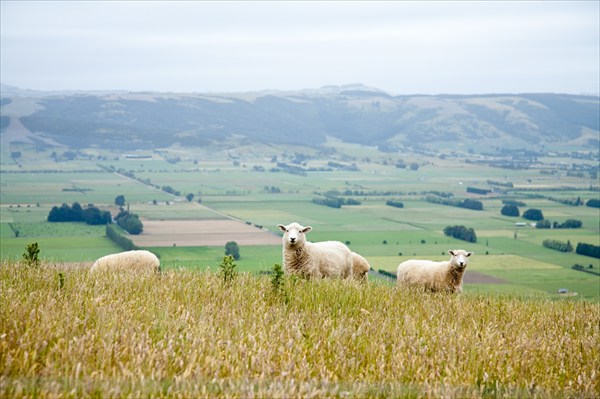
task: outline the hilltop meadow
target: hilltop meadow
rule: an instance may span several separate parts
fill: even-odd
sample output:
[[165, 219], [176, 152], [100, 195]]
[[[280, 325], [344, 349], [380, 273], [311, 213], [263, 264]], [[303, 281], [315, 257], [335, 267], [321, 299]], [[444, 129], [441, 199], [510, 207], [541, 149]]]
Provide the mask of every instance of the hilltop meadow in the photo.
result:
[[335, 281], [307, 281], [285, 278], [276, 283], [274, 277], [257, 277], [243, 272], [226, 284], [221, 275], [208, 271], [170, 270], [159, 276], [116, 275], [111, 273], [92, 275], [83, 267], [44, 264], [38, 268], [3, 262], [0, 268], [0, 298], [5, 305], [0, 311], [2, 317], [0, 391], [2, 397], [338, 397], [596, 397], [600, 391], [599, 317], [597, 304], [585, 301], [561, 301], [496, 294], [456, 295], [435, 295], [415, 290], [401, 290], [382, 284]]
[[[21, 143], [2, 148], [0, 227], [1, 255], [0, 275], [2, 310], [0, 396], [77, 397], [215, 396], [232, 397], [362, 396], [533, 397], [595, 397], [599, 396], [600, 259], [574, 252], [561, 252], [543, 245], [545, 240], [599, 245], [599, 209], [585, 204], [598, 198], [597, 155], [575, 147], [564, 153], [552, 148], [542, 155], [507, 154], [485, 155], [475, 146], [457, 145], [426, 151], [382, 152], [379, 148], [331, 140], [319, 147], [260, 144], [120, 152], [95, 148], [73, 151]], [[367, 258], [374, 270], [365, 285], [338, 281], [311, 282], [287, 278], [275, 285], [274, 264], [281, 264], [281, 244], [277, 224], [294, 222], [312, 226], [309, 241], [340, 240]], [[76, 203], [118, 213], [115, 197], [123, 195], [126, 208], [148, 225], [140, 236], [119, 233], [160, 257], [163, 275], [147, 277], [91, 275], [87, 269], [96, 258], [123, 249], [106, 236], [106, 227], [76, 222], [47, 222], [51, 207]], [[447, 250], [460, 248], [475, 252], [466, 271], [464, 294], [452, 296], [398, 289], [391, 277], [400, 262], [409, 258], [448, 259]], [[225, 284], [219, 272], [227, 240], [239, 243], [240, 259], [235, 261], [238, 274], [231, 284]], [[546, 221], [560, 225], [571, 219], [581, 221], [581, 227], [539, 229], [521, 215], [528, 209], [540, 209]], [[475, 243], [444, 235], [446, 226], [462, 226], [476, 231]], [[39, 243], [41, 266], [28, 267], [22, 256], [31, 242]], [[520, 216], [506, 216], [500, 212], [508, 200], [518, 204]], [[480, 201], [481, 211], [454, 206], [465, 199]]]

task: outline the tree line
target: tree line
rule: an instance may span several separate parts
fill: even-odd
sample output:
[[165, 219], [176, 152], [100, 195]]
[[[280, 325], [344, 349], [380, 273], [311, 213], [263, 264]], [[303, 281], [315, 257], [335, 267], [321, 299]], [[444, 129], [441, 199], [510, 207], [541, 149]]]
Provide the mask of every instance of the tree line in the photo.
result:
[[333, 197], [325, 197], [321, 198], [313, 198], [312, 202], [319, 205], [323, 205], [328, 206], [334, 208], [340, 208], [344, 205], [359, 205], [362, 203], [359, 201], [351, 198]]
[[90, 204], [84, 208], [77, 202], [75, 202], [70, 206], [64, 202], [60, 207], [54, 206], [49, 213], [47, 219], [48, 222], [84, 222], [91, 225], [101, 225], [111, 223], [112, 219], [111, 215], [109, 211], [104, 211]]
[[[60, 207], [54, 206], [50, 211], [47, 218], [47, 222], [84, 222], [91, 225], [107, 225], [112, 223], [112, 216], [110, 212], [106, 210], [101, 210], [91, 204], [84, 208], [76, 201], [70, 206], [64, 202]], [[135, 235], [140, 234], [143, 230], [143, 224], [137, 215], [121, 208], [121, 210], [115, 218], [116, 223], [127, 232]], [[115, 203], [121, 207], [126, 201], [122, 195], [115, 198]]]
[[476, 234], [473, 228], [468, 228], [464, 226], [460, 225], [461, 226], [457, 225], [453, 226], [446, 226], [443, 230], [444, 234], [451, 237], [474, 243], [477, 242]]
[[[596, 258], [600, 258], [600, 246], [579, 242], [576, 247], [574, 251], [578, 254], [582, 255]], [[565, 242], [563, 241], [552, 239], [547, 239], [543, 241], [543, 246], [547, 248], [556, 250], [562, 252], [573, 252], [573, 247], [569, 240]]]
[[426, 201], [432, 203], [445, 205], [459, 207], [467, 209], [476, 210], [483, 210], [483, 205], [481, 201], [473, 199], [463, 199], [445, 198], [430, 194], [425, 197]]

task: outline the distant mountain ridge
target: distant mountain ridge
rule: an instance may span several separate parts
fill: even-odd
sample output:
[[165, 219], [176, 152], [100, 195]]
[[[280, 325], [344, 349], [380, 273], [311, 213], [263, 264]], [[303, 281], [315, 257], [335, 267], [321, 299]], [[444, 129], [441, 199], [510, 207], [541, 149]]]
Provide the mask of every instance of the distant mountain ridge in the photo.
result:
[[275, 91], [218, 94], [212, 93], [50, 92], [23, 90], [2, 85], [2, 141], [38, 140], [66, 145], [75, 148], [98, 147], [128, 149], [161, 148], [173, 145], [198, 146], [232, 139], [267, 143], [317, 145], [323, 143], [329, 135], [344, 141], [393, 148], [444, 142], [504, 143], [508, 140], [528, 146], [549, 143], [575, 143], [581, 145], [597, 145], [600, 132], [600, 104], [598, 96], [534, 93], [528, 94], [450, 95], [391, 95], [378, 89], [357, 84], [298, 91]]

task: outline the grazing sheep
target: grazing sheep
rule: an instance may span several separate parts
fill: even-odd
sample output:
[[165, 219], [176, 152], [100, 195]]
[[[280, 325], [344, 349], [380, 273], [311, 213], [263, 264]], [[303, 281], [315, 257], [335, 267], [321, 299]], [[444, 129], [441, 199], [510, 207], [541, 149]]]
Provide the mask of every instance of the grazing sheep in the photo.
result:
[[306, 241], [305, 234], [312, 230], [311, 226], [304, 227], [297, 223], [292, 223], [286, 226], [281, 224], [277, 227], [284, 233], [283, 240], [283, 259], [284, 269], [287, 273], [298, 274], [310, 278], [336, 277], [341, 278], [354, 278], [365, 281], [370, 267], [367, 261], [360, 255], [351, 251], [346, 245], [338, 241], [329, 241], [314, 243]]
[[451, 256], [450, 260], [438, 262], [427, 260], [416, 260], [412, 259], [400, 263], [397, 270], [397, 281], [399, 285], [408, 285], [421, 286], [427, 289], [435, 292], [442, 291], [453, 293], [462, 293], [463, 277], [467, 264], [468, 259], [473, 253], [462, 250], [449, 250], [448, 252]]
[[104, 256], [95, 261], [90, 270], [91, 272], [95, 272], [108, 270], [131, 271], [150, 274], [151, 273], [160, 273], [160, 260], [152, 253], [145, 250], [134, 250]]
[[361, 280], [368, 280], [368, 273], [371, 268], [367, 260], [359, 254], [355, 252], [352, 252], [352, 256], [353, 272], [354, 278]]

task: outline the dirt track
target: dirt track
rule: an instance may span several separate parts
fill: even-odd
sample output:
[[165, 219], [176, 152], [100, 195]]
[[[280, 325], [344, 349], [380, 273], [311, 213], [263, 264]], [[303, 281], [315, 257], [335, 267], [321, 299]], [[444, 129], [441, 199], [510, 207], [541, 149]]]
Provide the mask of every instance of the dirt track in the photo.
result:
[[232, 220], [205, 220], [201, 221], [185, 220], [165, 220], [159, 221], [147, 219], [144, 223], [144, 230], [142, 234], [137, 236], [128, 236], [136, 245], [144, 247], [153, 246], [159, 247], [164, 246], [223, 246], [230, 241], [234, 241], [241, 245], [281, 245], [281, 238], [269, 232], [244, 223]]

